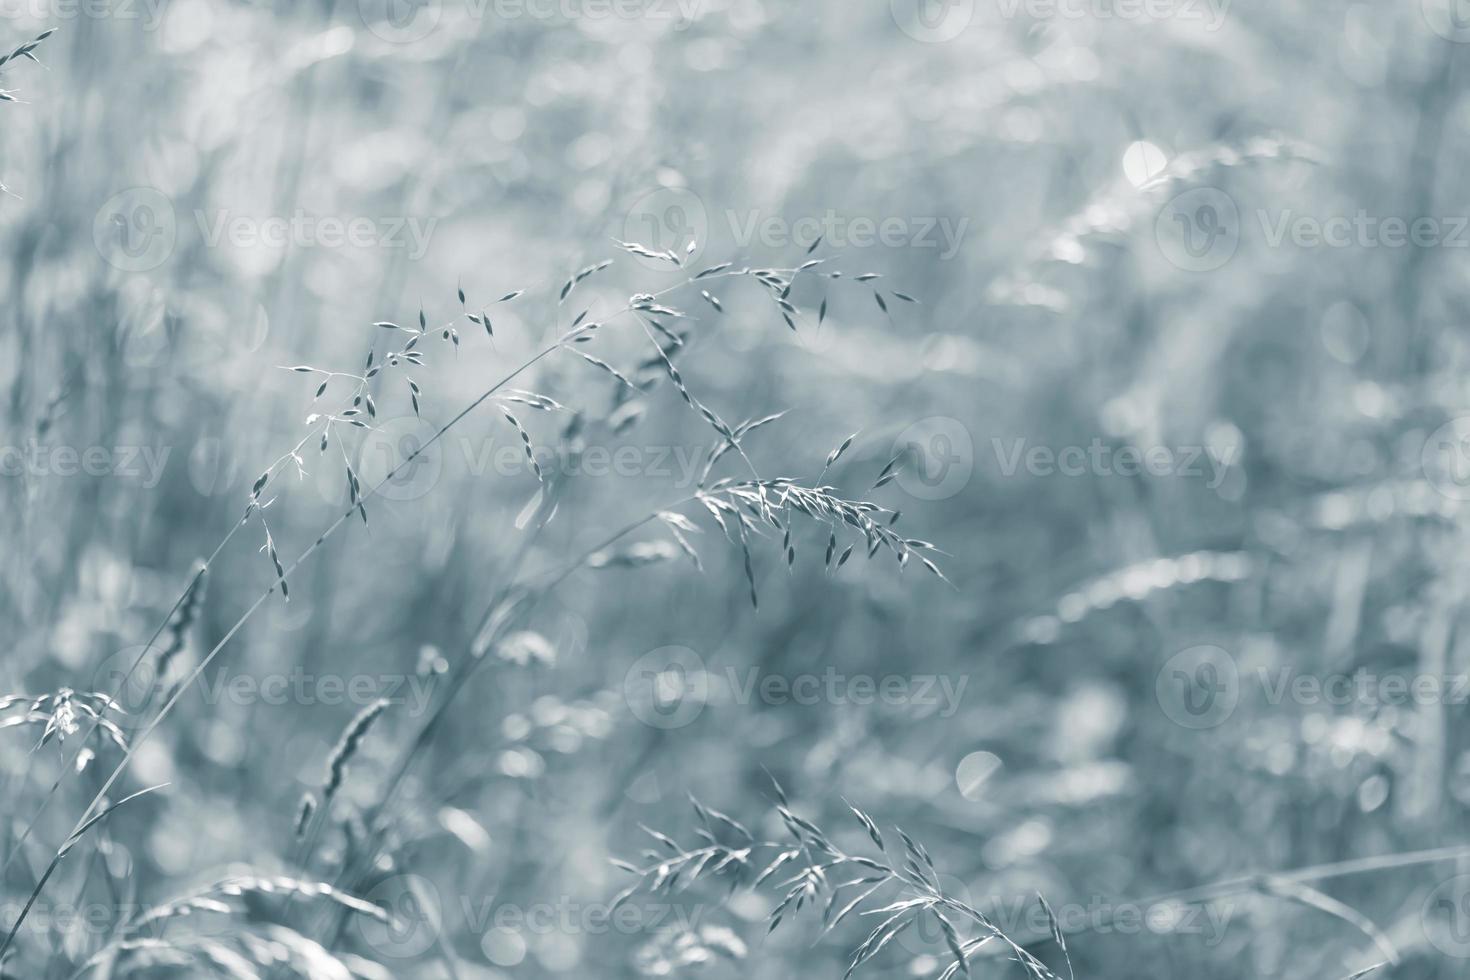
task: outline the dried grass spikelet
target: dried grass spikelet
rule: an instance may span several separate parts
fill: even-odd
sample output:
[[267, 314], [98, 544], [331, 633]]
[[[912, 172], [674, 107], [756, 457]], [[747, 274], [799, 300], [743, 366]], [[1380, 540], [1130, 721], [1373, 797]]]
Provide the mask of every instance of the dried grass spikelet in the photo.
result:
[[303, 794], [297, 809], [294, 825], [294, 833], [297, 839], [302, 838], [316, 810], [316, 800], [312, 793], [308, 792]]
[[322, 794], [322, 809], [328, 809], [345, 778], [346, 767], [355, 754], [375, 720], [391, 703], [385, 698], [380, 698], [367, 706], [356, 715], [344, 730], [328, 759]]
[[185, 598], [168, 629], [168, 640], [157, 659], [156, 676], [165, 677], [172, 661], [185, 647], [190, 629], [198, 618], [206, 589], [208, 567], [201, 561], [197, 567], [195, 577], [191, 582]]
[[326, 901], [355, 914], [367, 916], [383, 922], [389, 921], [388, 913], [379, 907], [325, 883], [280, 876], [246, 875], [223, 880], [205, 889], [148, 909], [127, 926], [127, 934], [136, 934], [145, 927], [163, 920], [204, 912], [228, 914], [238, 911], [228, 900], [253, 895], [295, 895], [302, 898]]

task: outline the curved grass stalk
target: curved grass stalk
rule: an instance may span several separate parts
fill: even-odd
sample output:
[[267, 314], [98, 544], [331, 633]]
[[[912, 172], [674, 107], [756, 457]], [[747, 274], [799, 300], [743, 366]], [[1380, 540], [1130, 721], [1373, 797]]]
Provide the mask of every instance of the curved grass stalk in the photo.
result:
[[[569, 343], [591, 333], [600, 323], [580, 323], [537, 352], [470, 402], [408, 456], [394, 466], [375, 484], [360, 494], [354, 504], [337, 517], [298, 558], [287, 567], [277, 562], [277, 582], [262, 592], [183, 681], [177, 685], [150, 723], [139, 733], [85, 808], [63, 847], [52, 860], [52, 869], [78, 834], [90, 825], [89, 815], [106, 799], [106, 794], [132, 762], [138, 747], [150, 737], [194, 682], [278, 588], [284, 593], [289, 577], [319, 549], [352, 516], [361, 512], [361, 502], [373, 497], [404, 468], [439, 442], [445, 434], [519, 375]], [[269, 469], [256, 483], [244, 518], [235, 524], [181, 595], [132, 666], [134, 671], [187, 597], [190, 588], [248, 518], [261, 507], [256, 497], [271, 473]], [[698, 274], [653, 294], [639, 294], [629, 303], [600, 322], [605, 323], [632, 312], [654, 308], [652, 301], [697, 281], [754, 275], [757, 270], [744, 269]], [[49, 877], [49, 872], [37, 883], [4, 944], [0, 946], [0, 957], [6, 952]], [[779, 269], [759, 271], [796, 273], [800, 270]], [[295, 453], [283, 455], [272, 468]], [[296, 448], [305, 446], [308, 436]]]

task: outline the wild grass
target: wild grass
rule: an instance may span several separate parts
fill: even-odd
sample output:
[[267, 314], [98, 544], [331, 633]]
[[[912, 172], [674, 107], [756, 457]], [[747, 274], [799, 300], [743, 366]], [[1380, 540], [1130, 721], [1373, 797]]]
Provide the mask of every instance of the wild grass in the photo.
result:
[[[1465, 910], [1439, 889], [1469, 869], [1470, 750], [1453, 704], [1267, 706], [1248, 696], [1218, 729], [1188, 732], [1160, 714], [1158, 665], [1190, 643], [1223, 643], [1241, 667], [1465, 674], [1462, 506], [1419, 457], [1425, 434], [1464, 411], [1463, 279], [1454, 249], [1304, 250], [1265, 247], [1249, 230], [1223, 269], [1186, 275], [1163, 260], [1151, 226], [1164, 197], [1211, 185], [1254, 213], [1451, 213], [1459, 45], [1426, 29], [1420, 6], [1236, 3], [1218, 36], [1170, 22], [997, 20], [985, 4], [953, 43], [925, 43], [894, 30], [887, 13], [821, 0], [804, 5], [713, 4], [676, 32], [619, 22], [463, 24], [457, 5], [421, 44], [382, 40], [347, 6], [175, 4], [158, 31], [89, 9], [56, 36], [30, 26], [0, 45], [5, 125], [0, 365], [5, 441], [118, 447], [156, 438], [176, 451], [164, 483], [146, 492], [120, 478], [0, 477], [0, 615], [8, 645], [0, 711], [0, 977], [435, 978], [800, 975], [1036, 978], [1455, 977], [1462, 959], [1439, 950]], [[194, 242], [192, 212], [216, 206], [445, 217], [431, 260], [303, 247], [263, 265], [258, 254]], [[1225, 430], [1243, 450], [1219, 489], [1174, 479], [998, 477], [989, 441], [1203, 442]], [[973, 682], [955, 717], [894, 706], [740, 704], [716, 664], [773, 674], [939, 672]], [[729, 245], [724, 211], [744, 208], [758, 218], [967, 216], [972, 236], [944, 261], [918, 245], [839, 248], [835, 242]], [[688, 644], [706, 658], [710, 701], [697, 723], [672, 731], [635, 723], [618, 685], [629, 660], [661, 644]], [[182, 234], [167, 265], [135, 275], [101, 261], [87, 230], [104, 198], [145, 183], [172, 199]], [[271, 705], [204, 701], [207, 684], [294, 671], [394, 675], [425, 701]], [[692, 917], [625, 933], [599, 920], [541, 936], [466, 914], [547, 901], [675, 909]], [[624, 241], [624, 191], [652, 182], [703, 194], [709, 240]], [[584, 447], [693, 443], [690, 481], [596, 479], [573, 471]], [[1099, 894], [1113, 906], [1235, 910], [1218, 947], [1169, 928], [1129, 934], [1108, 913], [1079, 928], [1066, 915]], [[967, 430], [974, 472], [959, 494], [925, 501], [920, 468], [965, 446], [902, 452], [894, 437], [924, 416]], [[410, 501], [385, 491], [436, 455], [451, 459], [471, 435], [516, 454], [514, 477], [451, 480]], [[383, 468], [365, 465], [393, 420], [422, 422]], [[367, 936], [422, 937], [433, 941], [397, 959]], [[110, 911], [99, 930], [68, 926], [72, 906]], [[123, 685], [89, 670], [123, 645]], [[1146, 181], [1118, 165], [1136, 151], [1163, 165]], [[1021, 904], [1021, 928], [969, 892]], [[982, 781], [956, 771], [971, 752], [994, 761]]]
[[[600, 370], [618, 390], [646, 396], [664, 381], [720, 438], [704, 462], [698, 491], [616, 531], [599, 545], [535, 580], [513, 582], [496, 595], [460, 660], [451, 664], [449, 689], [410, 743], [376, 806], [363, 813], [334, 814], [334, 803], [348, 776], [348, 765], [389, 702], [382, 698], [358, 712], [329, 756], [319, 793], [304, 796], [293, 819], [301, 871], [335, 878], [339, 884], [300, 884], [286, 889], [285, 915], [297, 893], [332, 896], [346, 913], [356, 910], [352, 896], [380, 860], [387, 832], [386, 810], [420, 755], [432, 745], [442, 719], [488, 649], [527, 611], [580, 568], [645, 564], [668, 556], [645, 546], [615, 550], [624, 538], [655, 522], [700, 571], [703, 565], [689, 537], [700, 528], [679, 509], [695, 504], [739, 551], [752, 606], [758, 608], [755, 545], [772, 530], [781, 534], [778, 558], [788, 567], [798, 560], [792, 526], [798, 517], [827, 529], [824, 564], [829, 573], [843, 567], [859, 542], [869, 559], [886, 550], [901, 569], [913, 560], [942, 580], [944, 576], [930, 556], [938, 547], [893, 531], [900, 512], [870, 501], [848, 499], [821, 480], [853, 444], [856, 433], [828, 453], [815, 482], [808, 485], [794, 477], [761, 478], [742, 441], [780, 419], [782, 413], [759, 415], [733, 426], [696, 394], [675, 361], [686, 351], [698, 318], [669, 302], [689, 287], [719, 316], [725, 308], [709, 289], [739, 281], [755, 282], [789, 330], [820, 330], [829, 310], [825, 292], [813, 317], [789, 298], [802, 277], [840, 285], [842, 271], [821, 271], [829, 259], [812, 257], [821, 240], [808, 247], [804, 263], [785, 269], [741, 267], [726, 262], [691, 272], [682, 282], [651, 293], [635, 293], [623, 307], [592, 317], [593, 306], [580, 311], [557, 337], [478, 395], [372, 485], [364, 483], [346, 446], [350, 439], [373, 431], [385, 386], [393, 379], [418, 416], [433, 391], [407, 372], [427, 365], [429, 347], [436, 342], [453, 353], [460, 348], [459, 323], [470, 322], [494, 340], [491, 306], [472, 306], [462, 285], [456, 291], [461, 316], [432, 327], [423, 308], [407, 327], [388, 319], [371, 324], [374, 339], [389, 337], [386, 352], [372, 345], [358, 374], [299, 364], [285, 369], [311, 378], [313, 410], [304, 416], [305, 435], [265, 467], [253, 482], [241, 516], [202, 562], [119, 683], [119, 692], [146, 661], [159, 678], [166, 675], [203, 603], [210, 566], [243, 527], [257, 525], [273, 580], [183, 679], [179, 680], [129, 743], [105, 712], [120, 709], [108, 694], [75, 695], [70, 689], [32, 699], [14, 723], [45, 723], [41, 744], [81, 734], [64, 769], [85, 769], [92, 753], [83, 747], [98, 729], [111, 736], [122, 752], [35, 886], [0, 947], [0, 964], [25, 957], [13, 944], [52, 874], [83, 833], [113, 811], [108, 794], [186, 692], [273, 594], [289, 602], [291, 576], [353, 518], [368, 526], [368, 506], [380, 489], [484, 404], [491, 404], [512, 428], [538, 481], [545, 484], [531, 435], [509, 406], [556, 414], [574, 411], [549, 395], [506, 386], [546, 357], [568, 353]], [[288, 487], [287, 474], [306, 475], [311, 448], [319, 460], [340, 461], [350, 506], [293, 560], [287, 562], [267, 516]], [[226, 909], [203, 898], [161, 907], [123, 926], [121, 937], [86, 962], [87, 970], [103, 963], [120, 973], [173, 955], [237, 972], [259, 949], [245, 936], [238, 949], [166, 938], [130, 939], [129, 934], [176, 914]], [[652, 353], [629, 375], [587, 349], [618, 320], [635, 321]], [[330, 967], [332, 945], [317, 948], [306, 935], [290, 932], [285, 945], [296, 949], [278, 965], [297, 970], [347, 969], [345, 963]], [[338, 866], [313, 861], [314, 843], [324, 832], [360, 826]], [[568, 278], [555, 293], [559, 313], [581, 283], [615, 264], [605, 259]], [[682, 256], [623, 241], [623, 250], [685, 269]], [[752, 478], [715, 477], [718, 464], [736, 456]], [[534, 516], [538, 533], [557, 515], [553, 489]], [[61, 787], [57, 780], [20, 838], [27, 840]], [[875, 477], [874, 488], [892, 480], [903, 460], [895, 457]], [[496, 303], [510, 303], [528, 292], [518, 288], [500, 296]], [[338, 407], [322, 411], [316, 405], [333, 394]], [[890, 313], [881, 291], [872, 291], [879, 310]], [[858, 538], [836, 556], [840, 536]], [[880, 277], [866, 272], [852, 280], [865, 285]], [[907, 304], [918, 302], [904, 293], [892, 293]], [[167, 632], [166, 644], [155, 652], [154, 643]], [[13, 695], [0, 708], [23, 702]]]

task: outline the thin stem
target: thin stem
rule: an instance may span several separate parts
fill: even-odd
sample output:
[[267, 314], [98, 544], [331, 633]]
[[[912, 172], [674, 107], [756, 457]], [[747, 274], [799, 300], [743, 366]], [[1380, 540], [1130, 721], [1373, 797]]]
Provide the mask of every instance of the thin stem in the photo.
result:
[[[171, 712], [186, 691], [245, 624], [277, 589], [274, 583], [254, 601], [173, 693], [143, 731], [133, 739], [123, 757], [85, 808], [69, 840], [87, 826], [88, 816], [105, 798], [107, 792], [127, 768], [139, 747]], [[572, 331], [533, 356], [485, 391], [444, 425], [429, 439], [394, 467], [362, 496], [362, 501], [371, 498], [402, 469], [438, 442], [447, 431], [466, 417], [506, 384], [563, 345], [576, 331]], [[358, 510], [355, 505], [339, 516], [278, 578], [283, 582], [329, 539], [332, 534]], [[30, 899], [18, 918], [4, 946], [0, 946], [0, 954], [4, 953], [42, 890], [62, 852], [58, 851], [52, 866], [34, 888]], [[184, 601], [182, 596], [174, 609]], [[154, 638], [163, 631], [161, 626]]]

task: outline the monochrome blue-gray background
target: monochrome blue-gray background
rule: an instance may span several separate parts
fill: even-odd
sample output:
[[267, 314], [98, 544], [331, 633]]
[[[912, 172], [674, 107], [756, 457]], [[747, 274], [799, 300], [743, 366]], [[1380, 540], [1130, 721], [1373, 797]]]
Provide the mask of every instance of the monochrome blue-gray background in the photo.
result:
[[[120, 810], [56, 871], [8, 950], [5, 976], [70, 976], [100, 949], [114, 952], [131, 914], [245, 870], [334, 883], [395, 913], [391, 927], [278, 898], [190, 918], [108, 966], [116, 976], [232, 975], [200, 950], [285, 928], [320, 951], [315, 974], [399, 977], [839, 976], [877, 919], [856, 917], [821, 937], [824, 899], [765, 936], [785, 873], [753, 891], [717, 881], [607, 909], [654, 841], [640, 823], [700, 847], [690, 793], [765, 837], [783, 837], [772, 776], [800, 814], [855, 848], [867, 841], [844, 801], [924, 842], [944, 883], [1067, 976], [1037, 891], [1053, 906], [1077, 977], [1341, 977], [1388, 958], [1380, 976], [1459, 977], [1470, 954], [1470, 866], [1432, 850], [1470, 844], [1470, 646], [1461, 504], [1470, 499], [1466, 146], [1469, 14], [1454, 0], [1365, 3], [1234, 0], [427, 0], [278, 4], [221, 0], [0, 0], [0, 50], [57, 32], [0, 70], [0, 237], [0, 694], [27, 695], [0, 711], [0, 927], [8, 930], [56, 849], [131, 743], [135, 752], [109, 796], [171, 783]], [[846, 525], [802, 516], [742, 543], [693, 497], [722, 434], [682, 398], [654, 346], [671, 354], [689, 397], [729, 425], [762, 420], [705, 480], [786, 477], [876, 505], [953, 586]], [[320, 827], [298, 842], [292, 824], [353, 715], [386, 697]], [[880, 976], [938, 976], [953, 960], [940, 930], [905, 932], [863, 969]], [[118, 741], [96, 735], [28, 699], [64, 688], [118, 695]], [[265, 468], [273, 477], [204, 578], [193, 621], [148, 643], [194, 570], [239, 521]], [[253, 613], [264, 590], [349, 506], [348, 465], [373, 496]], [[541, 359], [463, 420], [434, 435], [496, 381], [580, 324], [593, 338]], [[730, 272], [815, 262], [788, 290]], [[976, 976], [1024, 975], [989, 947], [970, 962]], [[228, 635], [153, 732], [149, 718]], [[351, 403], [373, 348], [372, 415]], [[1154, 898], [1216, 884], [1228, 884], [1198, 906]], [[423, 365], [386, 359], [419, 328]], [[620, 313], [640, 293], [669, 310]]]

